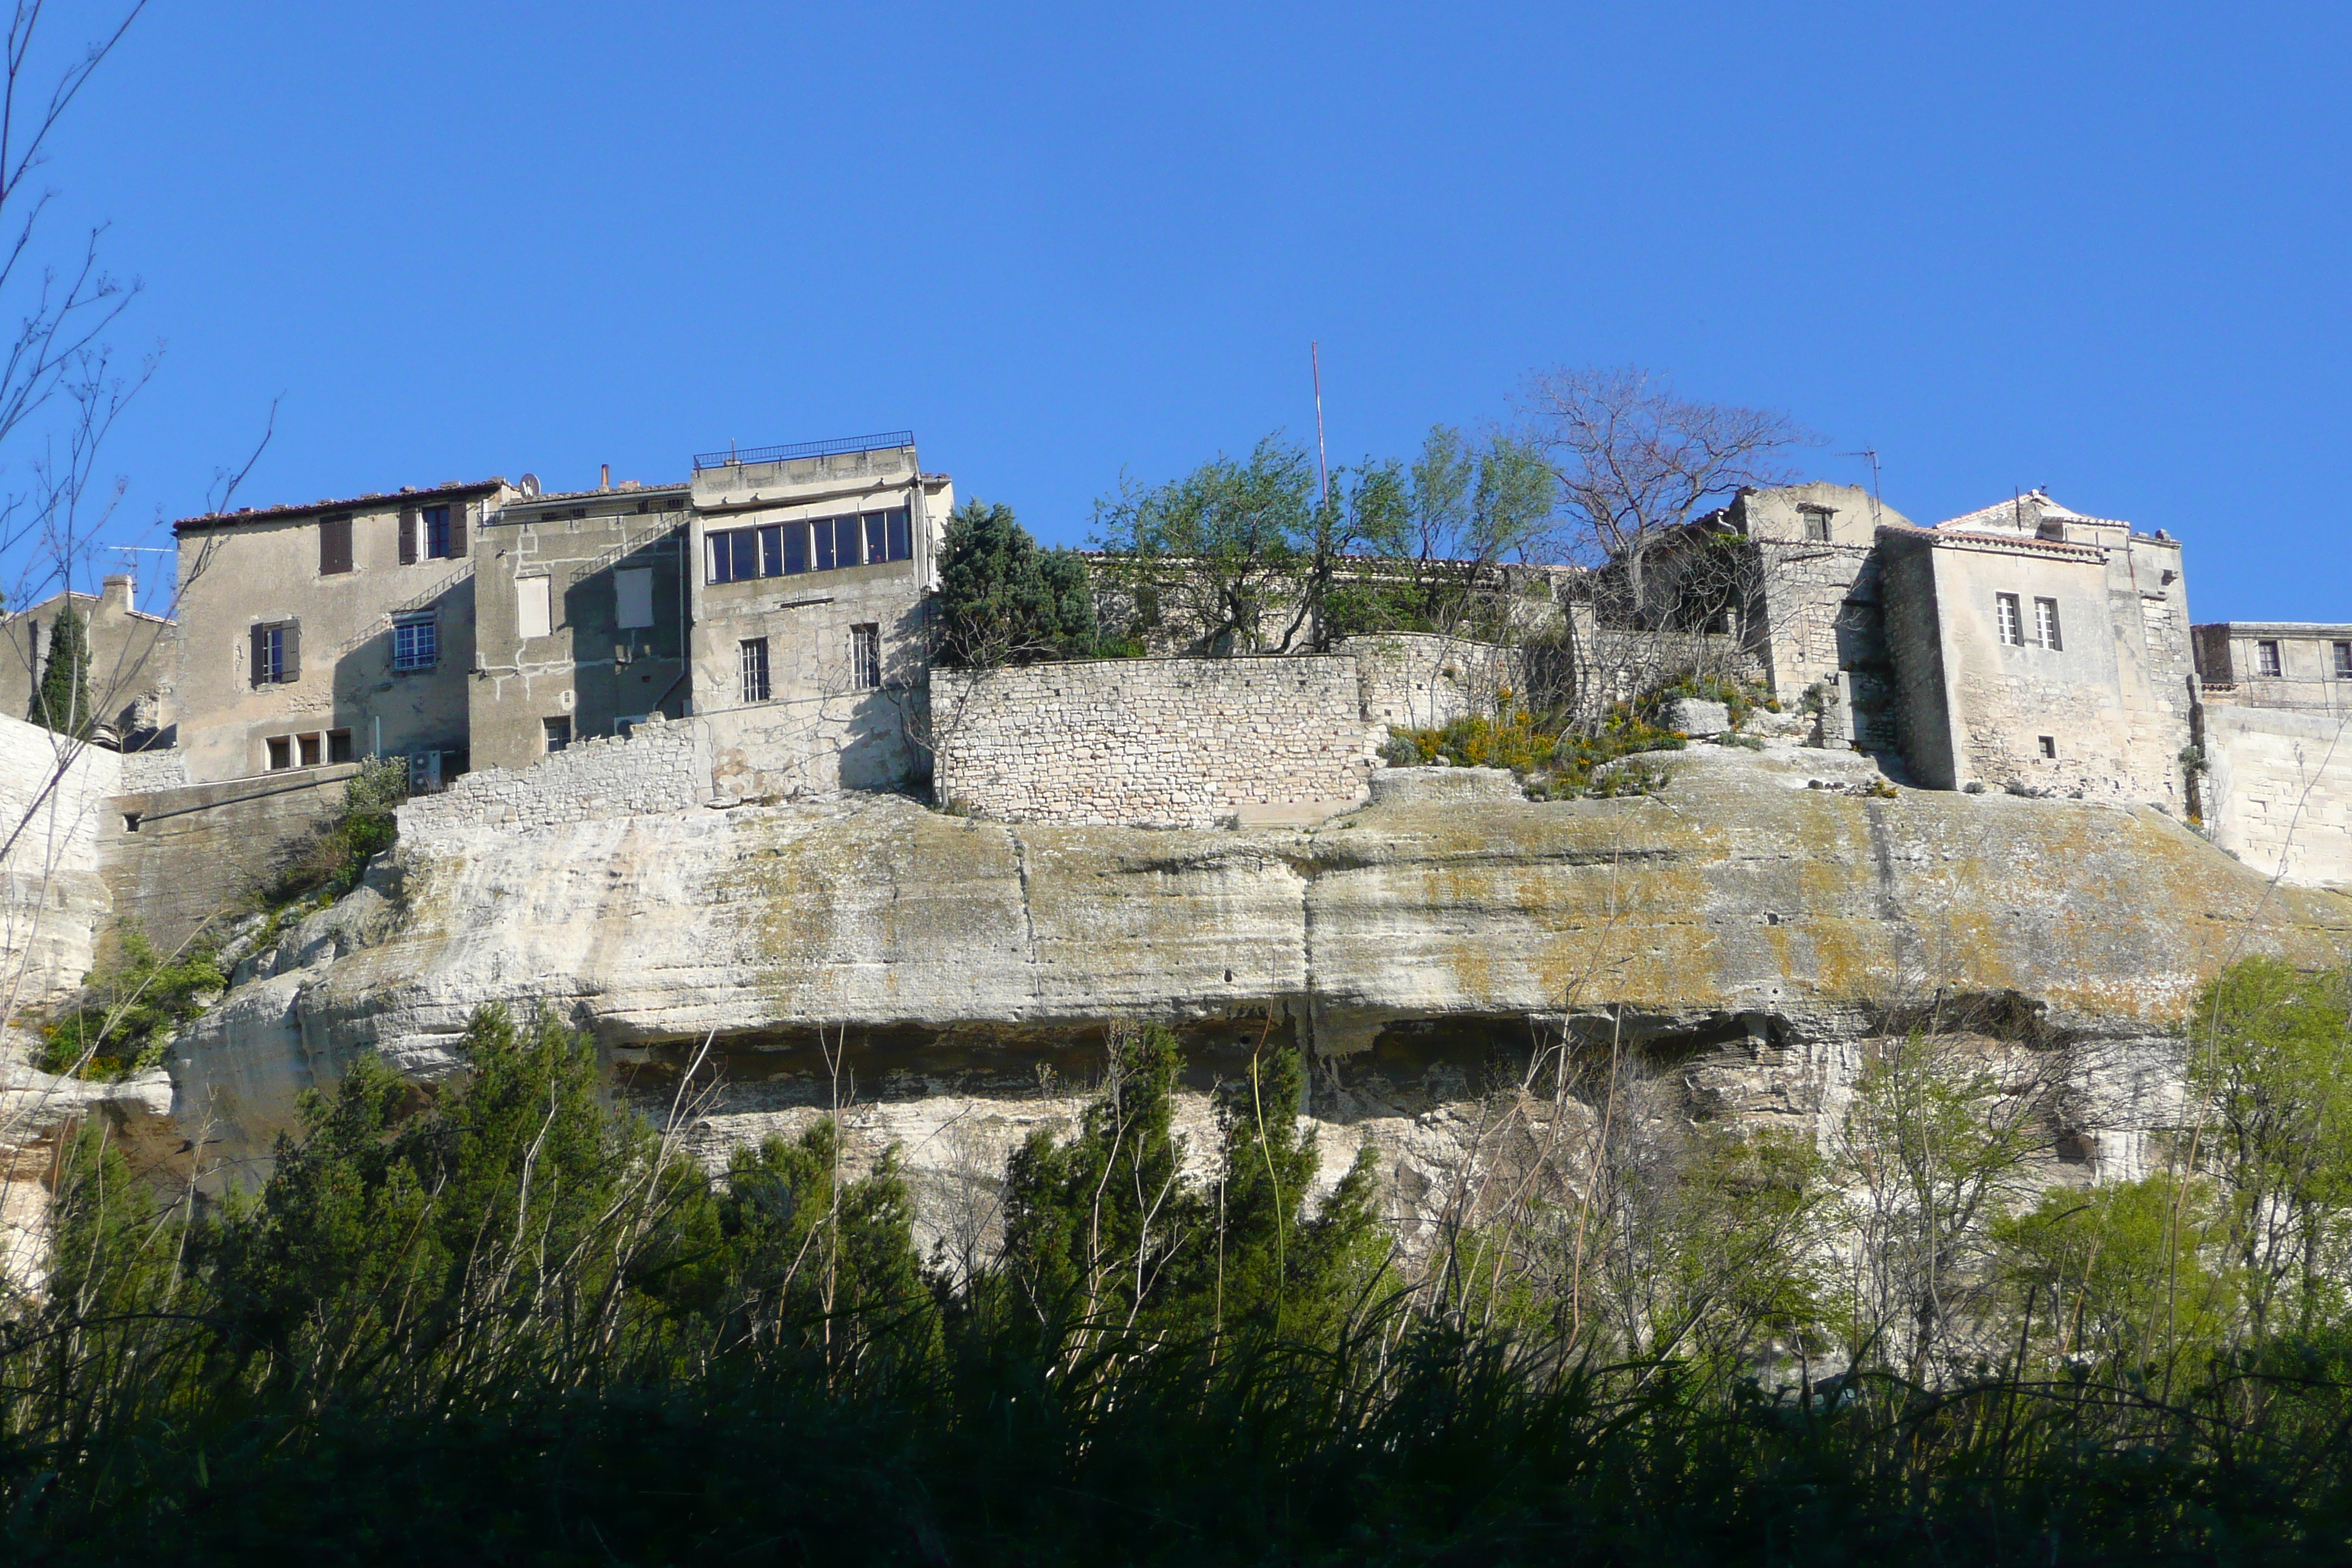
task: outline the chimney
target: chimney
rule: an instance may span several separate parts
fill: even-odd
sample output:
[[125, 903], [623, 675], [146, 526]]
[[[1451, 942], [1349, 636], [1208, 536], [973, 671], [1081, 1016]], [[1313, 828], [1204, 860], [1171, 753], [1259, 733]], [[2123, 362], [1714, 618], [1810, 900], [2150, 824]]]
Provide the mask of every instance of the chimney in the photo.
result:
[[599, 488], [600, 491], [609, 491], [611, 488], [610, 465], [606, 463], [601, 466], [600, 483]]
[[106, 575], [102, 580], [101, 606], [121, 613], [127, 613], [132, 608], [135, 596], [135, 578], [131, 573]]

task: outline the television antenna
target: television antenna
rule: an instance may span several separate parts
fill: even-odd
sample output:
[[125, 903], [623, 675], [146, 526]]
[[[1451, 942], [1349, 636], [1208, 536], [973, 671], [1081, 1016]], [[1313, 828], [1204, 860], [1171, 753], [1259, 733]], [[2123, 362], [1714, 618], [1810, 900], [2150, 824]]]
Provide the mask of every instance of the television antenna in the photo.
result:
[[1318, 441], [1319, 488], [1320, 492], [1318, 505], [1328, 508], [1328, 458], [1325, 442], [1323, 414], [1319, 375], [1319, 342], [1310, 341], [1310, 361], [1313, 379]]
[[1870, 465], [1873, 481], [1871, 488], [1874, 528], [1882, 524], [1883, 505], [1880, 489], [1880, 457], [1875, 448], [1866, 448], [1856, 451], [1840, 453], [1834, 455], [1866, 458]]

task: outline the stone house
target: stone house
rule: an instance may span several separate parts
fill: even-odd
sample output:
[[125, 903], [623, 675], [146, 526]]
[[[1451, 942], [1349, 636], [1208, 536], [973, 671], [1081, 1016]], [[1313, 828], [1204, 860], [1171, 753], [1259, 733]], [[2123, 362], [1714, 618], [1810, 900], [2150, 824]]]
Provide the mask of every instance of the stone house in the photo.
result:
[[501, 479], [188, 518], [174, 524], [179, 563], [178, 668], [172, 709], [187, 779], [199, 784], [391, 754], [409, 759], [414, 786], [428, 791], [468, 764], [470, 679], [475, 659], [475, 542], [485, 520], [514, 494]]
[[2352, 886], [2352, 624], [2236, 622], [2196, 626], [2195, 646], [2202, 691], [2198, 731], [2205, 826], [2216, 843], [2262, 871], [2307, 884]]
[[1882, 619], [1896, 679], [1898, 731], [1904, 758], [1917, 783], [1931, 787], [1988, 786], [2149, 803], [2187, 815], [2184, 763], [2196, 694], [2179, 544], [2161, 532], [2142, 535], [2126, 522], [2075, 514], [2038, 490], [1925, 530], [1890, 526], [1880, 531]]
[[471, 765], [519, 768], [581, 740], [622, 734], [649, 714], [682, 717], [693, 705], [686, 656], [691, 585], [683, 566], [688, 542], [688, 486], [624, 484], [572, 494], [541, 495], [529, 475], [514, 500], [486, 520], [478, 544], [474, 669], [468, 705]]
[[723, 794], [763, 797], [810, 789], [900, 787], [918, 779], [928, 765], [928, 601], [954, 498], [949, 477], [921, 472], [911, 434], [698, 455], [690, 486], [689, 552], [695, 563], [688, 604], [694, 710], [709, 729], [715, 755], [714, 787]]
[[89, 657], [87, 682], [94, 712], [130, 749], [172, 744], [175, 738], [163, 713], [173, 689], [177, 647], [172, 619], [136, 609], [134, 577], [123, 573], [104, 577], [100, 595], [64, 591], [0, 621], [0, 714], [28, 719], [58, 619], [68, 602], [84, 625]]

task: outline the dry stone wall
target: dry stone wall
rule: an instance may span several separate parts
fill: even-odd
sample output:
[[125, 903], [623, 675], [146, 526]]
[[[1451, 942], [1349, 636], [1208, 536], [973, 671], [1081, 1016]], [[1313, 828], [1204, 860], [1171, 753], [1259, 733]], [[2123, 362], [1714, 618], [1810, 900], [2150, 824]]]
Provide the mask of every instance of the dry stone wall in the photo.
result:
[[941, 801], [1003, 820], [1169, 826], [1211, 826], [1253, 808], [1362, 800], [1371, 760], [1357, 659], [1344, 655], [1060, 662], [979, 672], [940, 669], [932, 674], [936, 794]]
[[398, 810], [401, 837], [430, 839], [472, 827], [539, 827], [680, 810], [698, 805], [710, 797], [710, 745], [703, 726], [693, 720], [666, 721], [655, 717], [637, 723], [629, 737], [583, 741], [524, 770], [492, 768], [462, 775], [442, 793], [411, 800]]

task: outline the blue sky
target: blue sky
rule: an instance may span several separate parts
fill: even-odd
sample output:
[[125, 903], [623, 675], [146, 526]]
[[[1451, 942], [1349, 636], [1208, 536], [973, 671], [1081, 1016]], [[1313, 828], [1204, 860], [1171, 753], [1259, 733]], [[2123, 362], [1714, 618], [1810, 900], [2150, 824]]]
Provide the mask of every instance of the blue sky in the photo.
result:
[[[1782, 408], [1827, 437], [1810, 463], [1824, 478], [1863, 478], [1854, 447], [1881, 451], [1887, 502], [1927, 522], [2042, 483], [2069, 505], [2182, 536], [2196, 618], [2352, 619], [2352, 537], [2338, 458], [2352, 405], [2346, 301], [2352, 11], [2339, 6], [1581, 5], [1050, 6], [195, 4], [159, 0], [79, 107], [45, 172], [63, 223], [108, 220], [107, 257], [145, 287], [117, 341], [165, 356], [107, 458], [129, 485], [121, 540], [163, 543], [153, 521], [200, 509], [215, 468], [240, 459], [280, 397], [276, 435], [240, 499], [258, 504], [535, 469], [551, 488], [681, 476], [694, 450], [909, 427], [961, 492], [1010, 502], [1042, 538], [1077, 542], [1121, 472], [1157, 480], [1277, 427], [1312, 435], [1307, 344], [1320, 340], [1333, 459], [1410, 451], [1428, 424], [1503, 417], [1525, 372], [1549, 363], [1637, 363], [1671, 373], [1687, 395]], [[67, 31], [95, 30], [88, 0], [53, 0]]]

